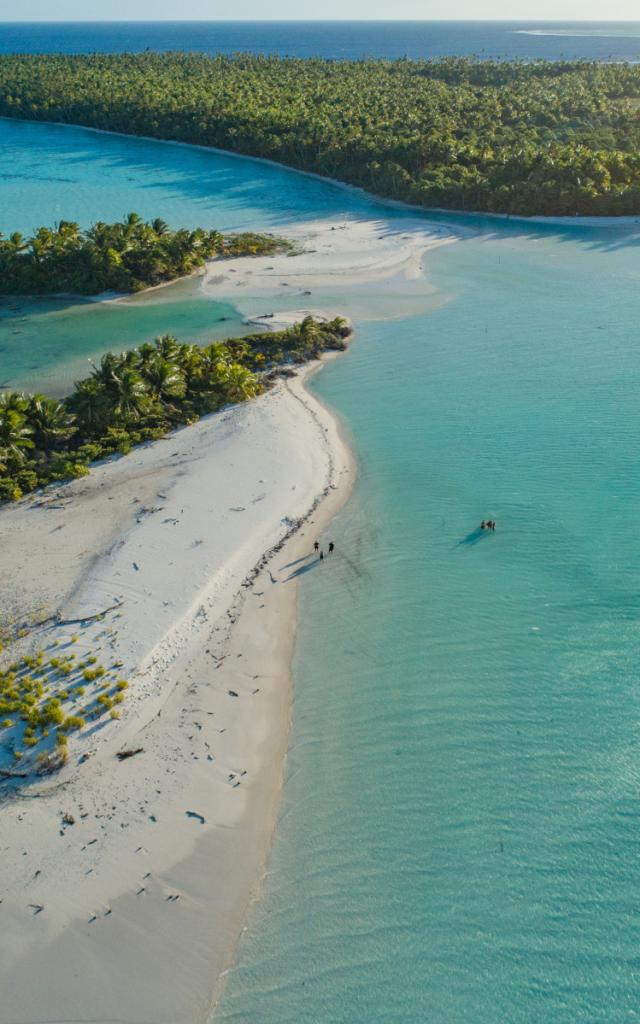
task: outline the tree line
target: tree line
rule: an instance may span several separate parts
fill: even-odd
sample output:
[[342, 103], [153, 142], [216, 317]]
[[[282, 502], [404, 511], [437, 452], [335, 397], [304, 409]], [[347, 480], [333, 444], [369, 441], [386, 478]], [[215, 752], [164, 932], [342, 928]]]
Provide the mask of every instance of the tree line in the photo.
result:
[[640, 214], [640, 66], [582, 62], [497, 62], [450, 58], [429, 61], [387, 60], [345, 61], [287, 59], [254, 55], [216, 56], [180, 53], [146, 54], [70, 56], [45, 54], [0, 57], [0, 114], [12, 117], [67, 122], [127, 133], [208, 145], [263, 157], [365, 187], [374, 193], [430, 207], [533, 215]]
[[93, 295], [108, 291], [128, 293], [188, 275], [212, 258], [246, 255], [265, 255], [291, 248], [290, 243], [272, 236], [246, 232], [226, 237], [218, 231], [199, 228], [171, 230], [166, 222], [159, 218], [147, 223], [136, 213], [130, 213], [123, 221], [110, 224], [99, 222], [82, 232], [76, 222], [61, 220], [54, 228], [40, 227], [32, 237], [26, 238], [16, 231], [5, 239], [0, 232], [0, 294], [8, 295], [69, 293]]
[[72, 393], [61, 401], [40, 394], [0, 393], [0, 500], [18, 500], [26, 493], [50, 482], [72, 479], [87, 474], [89, 463], [116, 453], [126, 454], [134, 445], [164, 436], [168, 431], [222, 408], [257, 396], [287, 364], [298, 364], [318, 357], [328, 349], [344, 349], [351, 329], [341, 317], [325, 323], [309, 317], [285, 330], [232, 338], [203, 347], [179, 342], [169, 334], [122, 354], [106, 353], [88, 378], [78, 381]]

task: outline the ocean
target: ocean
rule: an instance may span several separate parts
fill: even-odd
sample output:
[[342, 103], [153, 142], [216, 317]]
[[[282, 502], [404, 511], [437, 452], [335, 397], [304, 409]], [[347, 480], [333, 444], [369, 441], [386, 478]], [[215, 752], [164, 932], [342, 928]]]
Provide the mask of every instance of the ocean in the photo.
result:
[[183, 50], [231, 54], [243, 51], [297, 57], [321, 57], [343, 60], [373, 57], [389, 59], [439, 57], [453, 55], [474, 55], [484, 58], [507, 59], [584, 59], [630, 61], [640, 61], [640, 22], [543, 22], [533, 21], [402, 21], [314, 22], [294, 21], [123, 22], [43, 23], [0, 23], [0, 53], [32, 52], [41, 53], [139, 52], [148, 49], [160, 51]]
[[[640, 224], [590, 228], [441, 215], [437, 221], [467, 228], [468, 236], [428, 254], [422, 279], [354, 289], [315, 290], [314, 301], [353, 315], [357, 333], [348, 353], [318, 375], [313, 388], [340, 416], [360, 464], [356, 491], [323, 540], [336, 543], [336, 553], [302, 581], [296, 658], [294, 719], [280, 816], [262, 898], [249, 921], [214, 1024], [464, 1024], [628, 1024], [640, 1006], [639, 937], [640, 834], [638, 816], [640, 699], [636, 675], [640, 663], [638, 409], [640, 381]], [[136, 210], [171, 222], [286, 231], [288, 221], [325, 217], [403, 219], [404, 215], [358, 193], [272, 166], [183, 147], [42, 124], [0, 121], [0, 231], [21, 230], [65, 216], [87, 223]], [[118, 349], [166, 329], [185, 337], [220, 336], [246, 312], [246, 299], [213, 304], [190, 282], [109, 310], [89, 304], [5, 304], [0, 311], [0, 382], [59, 390], [107, 344]], [[487, 516], [498, 522], [492, 535], [476, 529]]]

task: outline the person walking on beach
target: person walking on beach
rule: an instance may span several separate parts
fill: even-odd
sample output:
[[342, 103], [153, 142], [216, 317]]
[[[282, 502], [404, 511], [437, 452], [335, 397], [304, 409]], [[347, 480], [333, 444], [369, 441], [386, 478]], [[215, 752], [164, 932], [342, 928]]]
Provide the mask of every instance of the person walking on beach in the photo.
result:
[[332, 553], [334, 550], [334, 543], [330, 541], [328, 549], [329, 553]]
[[319, 558], [319, 560], [324, 560], [324, 555], [323, 551], [320, 551]]
[[320, 542], [316, 541], [314, 543], [314, 550], [316, 553], [319, 549], [319, 543]]

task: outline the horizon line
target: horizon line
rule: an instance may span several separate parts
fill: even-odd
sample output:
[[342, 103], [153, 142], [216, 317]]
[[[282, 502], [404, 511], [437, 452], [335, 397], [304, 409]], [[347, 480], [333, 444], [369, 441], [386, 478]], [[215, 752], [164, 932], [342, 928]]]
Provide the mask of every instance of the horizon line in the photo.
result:
[[332, 18], [328, 19], [314, 18], [224, 18], [209, 19], [197, 18], [187, 18], [179, 19], [158, 17], [160, 18], [134, 18], [130, 19], [110, 18], [90, 19], [48, 18], [36, 18], [17, 20], [0, 19], [0, 25], [62, 24], [75, 25], [120, 24], [157, 24], [161, 22], [171, 24], [270, 24], [287, 23], [310, 24], [342, 24], [346, 23], [375, 24], [403, 23], [410, 24], [447, 24], [453, 22], [473, 24], [532, 24], [611, 25], [615, 24], [640, 25], [640, 19], [623, 19], [619, 18], [603, 19], [547, 18], [543, 19], [529, 18], [469, 18], [465, 17], [437, 18], [378, 18], [374, 19], [358, 18]]

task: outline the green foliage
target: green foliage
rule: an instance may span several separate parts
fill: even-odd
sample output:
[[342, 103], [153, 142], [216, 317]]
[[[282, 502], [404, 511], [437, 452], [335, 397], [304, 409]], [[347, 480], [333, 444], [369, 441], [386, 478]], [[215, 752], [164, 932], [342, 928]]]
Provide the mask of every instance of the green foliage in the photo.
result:
[[[249, 55], [207, 57], [199, 54], [6, 55], [0, 59], [0, 114], [12, 117], [82, 124], [122, 132], [214, 146], [267, 158], [359, 185], [379, 194], [434, 207], [526, 214], [631, 214], [640, 213], [640, 68], [634, 65], [597, 62], [496, 62], [451, 58], [429, 61], [343, 61], [286, 59]], [[112, 258], [108, 247], [103, 262], [117, 278], [123, 257], [116, 246]], [[18, 235], [14, 246], [25, 245]]]
[[65, 718], [60, 727], [63, 732], [75, 731], [83, 728], [85, 724], [85, 720], [84, 717], [72, 715]]
[[[266, 235], [242, 234], [226, 238], [217, 231], [200, 229], [171, 231], [160, 219], [146, 224], [137, 213], [130, 213], [124, 221], [111, 224], [99, 222], [84, 233], [75, 222], [61, 221], [53, 228], [40, 227], [32, 237], [25, 238], [17, 232], [4, 239], [0, 234], [0, 294], [47, 294], [65, 292], [90, 295], [111, 291], [130, 293], [190, 274], [210, 259], [227, 256], [267, 254], [290, 247], [288, 242]], [[42, 431], [34, 431], [34, 441], [42, 447], [66, 430], [66, 413], [63, 406], [41, 396], [33, 396], [30, 420], [34, 427], [38, 422], [38, 406], [42, 405]]]
[[[77, 477], [87, 473], [90, 461], [116, 454], [127, 454], [135, 445], [164, 436], [168, 431], [230, 404], [253, 398], [263, 390], [265, 373], [287, 363], [300, 363], [317, 357], [327, 349], [344, 349], [349, 330], [340, 318], [324, 324], [309, 317], [283, 331], [232, 338], [203, 347], [180, 343], [168, 334], [123, 355], [106, 354], [90, 377], [76, 383], [74, 392], [59, 404], [40, 395], [28, 396], [14, 392], [0, 394], [0, 443], [5, 416], [6, 443], [0, 463], [0, 500], [10, 500], [49, 482]], [[50, 659], [51, 668], [68, 676], [73, 668], [72, 657]], [[104, 673], [104, 668], [85, 668], [84, 679], [90, 682]], [[44, 413], [48, 408], [52, 419], [45, 422]], [[95, 665], [95, 656], [86, 659], [88, 665]], [[13, 448], [9, 442], [9, 430], [13, 431]]]

